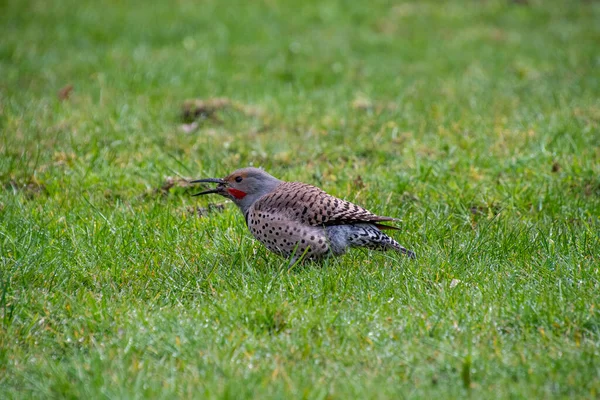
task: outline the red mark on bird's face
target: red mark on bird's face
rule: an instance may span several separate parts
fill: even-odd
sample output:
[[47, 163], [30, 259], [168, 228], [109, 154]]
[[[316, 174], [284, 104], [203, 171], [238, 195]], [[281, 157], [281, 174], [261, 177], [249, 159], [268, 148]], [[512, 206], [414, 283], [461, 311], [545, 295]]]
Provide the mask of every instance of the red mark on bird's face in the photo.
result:
[[237, 199], [241, 199], [245, 197], [248, 194], [240, 190], [232, 188], [227, 188], [227, 190], [231, 195]]

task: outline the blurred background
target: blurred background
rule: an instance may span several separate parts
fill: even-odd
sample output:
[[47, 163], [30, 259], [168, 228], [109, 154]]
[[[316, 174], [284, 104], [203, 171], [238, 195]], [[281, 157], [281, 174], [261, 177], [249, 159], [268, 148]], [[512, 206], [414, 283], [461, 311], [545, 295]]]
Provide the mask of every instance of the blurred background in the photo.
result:
[[[59, 1], [7, 1], [2, 4], [0, 60], [4, 156], [14, 160], [9, 172], [6, 163], [1, 169], [2, 179], [27, 181], [32, 173], [40, 179], [57, 167], [50, 161], [65, 158], [79, 177], [102, 180], [101, 186], [117, 191], [138, 185], [155, 186], [167, 175], [220, 175], [242, 165], [259, 165], [308, 180], [307, 164], [316, 176], [385, 171], [411, 172], [399, 180], [405, 182], [419, 174], [419, 160], [427, 160], [442, 175], [448, 167], [459, 173], [486, 169], [490, 158], [497, 157], [502, 164], [521, 153], [531, 167], [549, 169], [565, 150], [583, 151], [597, 145], [598, 103], [598, 3], [589, 1], [421, 1], [417, 2], [287, 1], [159, 1]], [[186, 99], [223, 102], [222, 109], [199, 112], [197, 125], [181, 119], [182, 108]], [[448, 165], [451, 152], [467, 152], [468, 156]], [[525, 154], [537, 153], [541, 145], [545, 150], [531, 161]], [[581, 128], [582, 135], [573, 135], [568, 126]], [[44, 164], [46, 170], [32, 170], [35, 162]], [[18, 173], [14, 163], [25, 163]]]

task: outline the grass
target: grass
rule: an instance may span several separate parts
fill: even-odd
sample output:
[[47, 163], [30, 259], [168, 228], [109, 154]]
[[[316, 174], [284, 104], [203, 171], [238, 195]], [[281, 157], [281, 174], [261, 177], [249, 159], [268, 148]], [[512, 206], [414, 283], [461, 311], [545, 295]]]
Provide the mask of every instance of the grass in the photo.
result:
[[[600, 77], [597, 45], [600, 39], [600, 4], [592, 1], [452, 1], [446, 2], [238, 1], [224, 2], [58, 1], [10, 0], [0, 3], [0, 301], [0, 390], [5, 398], [251, 398], [463, 398], [594, 398], [600, 394], [600, 236]], [[381, 214], [403, 218], [397, 240], [419, 254], [415, 262], [397, 255], [355, 251], [319, 266], [310, 264], [286, 273], [287, 261], [269, 253], [249, 235], [239, 211], [219, 198], [196, 199], [179, 178], [219, 177], [247, 165], [262, 166], [278, 178], [308, 182]], [[226, 98], [233, 105], [199, 121], [191, 133], [181, 129], [180, 105], [188, 98]]]

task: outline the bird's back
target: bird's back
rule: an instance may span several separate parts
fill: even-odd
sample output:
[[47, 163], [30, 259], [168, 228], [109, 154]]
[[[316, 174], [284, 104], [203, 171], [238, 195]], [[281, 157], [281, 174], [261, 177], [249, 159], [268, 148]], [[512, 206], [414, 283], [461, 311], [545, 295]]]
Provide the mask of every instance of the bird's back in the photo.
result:
[[306, 226], [318, 226], [341, 225], [367, 222], [376, 223], [395, 220], [394, 218], [376, 215], [365, 209], [350, 202], [337, 198], [314, 186], [298, 182], [282, 182], [274, 191], [265, 195], [255, 202], [253, 208], [257, 211], [279, 214]]

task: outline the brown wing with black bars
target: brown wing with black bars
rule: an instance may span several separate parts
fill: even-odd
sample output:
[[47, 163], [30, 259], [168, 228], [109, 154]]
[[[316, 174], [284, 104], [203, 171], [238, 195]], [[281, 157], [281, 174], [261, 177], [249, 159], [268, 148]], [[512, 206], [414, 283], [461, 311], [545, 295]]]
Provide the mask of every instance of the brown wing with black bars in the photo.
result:
[[397, 229], [397, 228], [379, 224], [388, 221], [396, 221], [394, 218], [376, 215], [365, 209], [350, 202], [332, 196], [317, 187], [299, 182], [283, 182], [276, 190], [260, 198], [254, 205], [254, 210], [272, 213], [281, 213], [288, 218], [307, 225], [316, 226], [339, 225], [361, 223], [372, 223], [383, 229]]

